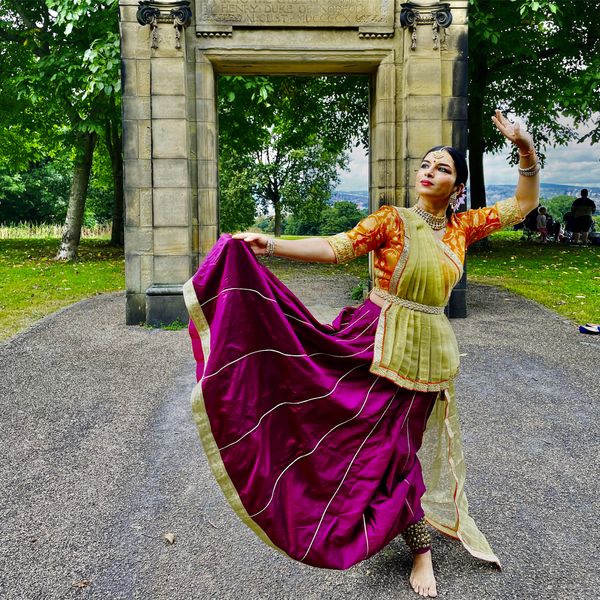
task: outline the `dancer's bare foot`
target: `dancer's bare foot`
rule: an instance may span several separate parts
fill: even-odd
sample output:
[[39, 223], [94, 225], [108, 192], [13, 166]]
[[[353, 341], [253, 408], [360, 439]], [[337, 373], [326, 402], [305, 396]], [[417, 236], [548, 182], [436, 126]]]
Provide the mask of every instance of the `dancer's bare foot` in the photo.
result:
[[424, 597], [436, 597], [437, 593], [436, 582], [433, 570], [432, 561], [432, 555], [430, 550], [429, 552], [413, 555], [413, 565], [409, 581], [411, 586], [416, 593]]

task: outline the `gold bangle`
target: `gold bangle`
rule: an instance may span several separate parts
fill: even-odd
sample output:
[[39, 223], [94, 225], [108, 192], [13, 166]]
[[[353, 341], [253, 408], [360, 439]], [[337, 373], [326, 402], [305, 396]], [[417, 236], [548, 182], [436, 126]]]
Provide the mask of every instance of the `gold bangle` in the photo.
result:
[[266, 249], [265, 256], [266, 258], [270, 258], [273, 257], [275, 249], [275, 242], [274, 238], [268, 238], [266, 245]]
[[520, 168], [519, 166], [518, 170], [519, 174], [526, 177], [532, 177], [536, 175], [540, 172], [541, 168], [539, 162], [536, 162], [531, 166], [527, 168]]

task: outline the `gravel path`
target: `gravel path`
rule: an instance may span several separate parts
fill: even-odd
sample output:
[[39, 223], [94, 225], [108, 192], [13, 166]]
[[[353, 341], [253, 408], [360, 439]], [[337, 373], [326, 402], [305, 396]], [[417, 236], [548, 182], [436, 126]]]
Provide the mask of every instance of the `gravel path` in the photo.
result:
[[[173, 332], [124, 326], [124, 296], [106, 295], [81, 302], [47, 318], [0, 346], [0, 443], [3, 455], [0, 476], [0, 598], [5, 599], [235, 599], [415, 599], [406, 582], [410, 556], [397, 540], [377, 556], [345, 572], [318, 570], [295, 563], [266, 547], [231, 513], [209, 471], [188, 411], [194, 370], [186, 331]], [[505, 565], [502, 573], [470, 557], [458, 544], [435, 535], [434, 550], [441, 599], [570, 599], [599, 596], [599, 503], [597, 490], [600, 429], [597, 414], [600, 378], [589, 369], [600, 362], [600, 339], [579, 335], [573, 325], [533, 303], [493, 288], [470, 286], [470, 318], [453, 322], [464, 357], [458, 390], [469, 470], [468, 483], [472, 512]], [[300, 275], [288, 283], [323, 320], [332, 318], [358, 280], [343, 275], [323, 278]], [[162, 536], [167, 532], [176, 536], [172, 546]]]

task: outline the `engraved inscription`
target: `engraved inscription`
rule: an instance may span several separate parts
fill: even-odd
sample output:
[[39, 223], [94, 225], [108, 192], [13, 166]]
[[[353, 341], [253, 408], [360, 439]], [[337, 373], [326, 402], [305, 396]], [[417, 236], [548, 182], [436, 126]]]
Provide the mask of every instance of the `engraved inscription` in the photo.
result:
[[394, 0], [251, 0], [197, 0], [198, 24], [225, 24], [233, 26], [261, 26], [332, 27], [357, 27], [366, 25], [393, 26]]

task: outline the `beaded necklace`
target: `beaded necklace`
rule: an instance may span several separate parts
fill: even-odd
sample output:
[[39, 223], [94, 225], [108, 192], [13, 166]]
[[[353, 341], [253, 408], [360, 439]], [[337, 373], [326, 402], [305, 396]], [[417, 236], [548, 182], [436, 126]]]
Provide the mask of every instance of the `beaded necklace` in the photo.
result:
[[434, 230], [440, 230], [444, 228], [447, 223], [447, 219], [445, 215], [441, 217], [436, 216], [429, 213], [423, 209], [419, 205], [415, 205], [410, 209], [417, 214]]

